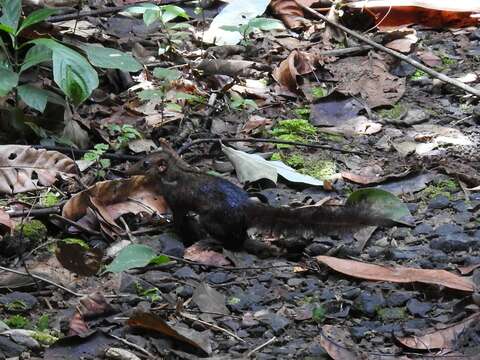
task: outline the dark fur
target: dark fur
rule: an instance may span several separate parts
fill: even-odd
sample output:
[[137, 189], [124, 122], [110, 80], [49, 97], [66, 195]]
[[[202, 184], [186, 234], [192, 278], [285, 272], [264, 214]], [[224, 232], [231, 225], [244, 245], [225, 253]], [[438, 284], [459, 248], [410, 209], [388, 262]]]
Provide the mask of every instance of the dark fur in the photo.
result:
[[172, 211], [175, 230], [188, 245], [200, 239], [202, 233], [194, 220], [188, 216], [191, 211], [198, 214], [201, 227], [214, 238], [222, 242], [226, 248], [237, 249], [241, 247], [247, 236], [247, 229], [251, 227], [269, 228], [276, 230], [312, 230], [317, 233], [334, 229], [339, 230], [349, 229], [365, 225], [383, 225], [388, 221], [374, 215], [367, 205], [359, 205], [334, 209], [326, 206], [304, 207], [300, 208], [274, 207], [251, 200], [245, 191], [227, 180], [202, 173], [186, 164], [166, 142], [162, 142], [162, 150], [148, 156], [135, 164], [126, 172], [130, 175], [145, 174], [157, 187], [158, 192], [164, 196]]

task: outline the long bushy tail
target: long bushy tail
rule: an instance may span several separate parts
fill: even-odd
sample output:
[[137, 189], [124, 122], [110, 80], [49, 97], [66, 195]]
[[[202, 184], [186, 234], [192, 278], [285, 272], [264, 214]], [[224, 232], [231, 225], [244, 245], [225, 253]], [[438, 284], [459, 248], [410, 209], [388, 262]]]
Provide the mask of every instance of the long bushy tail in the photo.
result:
[[247, 223], [249, 227], [255, 227], [266, 228], [278, 231], [285, 231], [308, 230], [318, 233], [323, 233], [331, 231], [342, 231], [354, 229], [369, 225], [386, 226], [391, 225], [392, 221], [376, 214], [369, 205], [363, 203], [335, 208], [328, 206], [309, 206], [297, 208], [281, 207], [273, 207], [268, 205], [257, 203], [253, 203], [247, 210], [248, 214]]

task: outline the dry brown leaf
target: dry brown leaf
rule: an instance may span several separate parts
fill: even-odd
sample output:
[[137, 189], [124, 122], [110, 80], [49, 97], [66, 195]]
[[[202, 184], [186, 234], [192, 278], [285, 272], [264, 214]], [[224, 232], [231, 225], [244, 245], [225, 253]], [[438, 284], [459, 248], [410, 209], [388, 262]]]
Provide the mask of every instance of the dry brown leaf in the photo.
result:
[[323, 325], [321, 334], [318, 338], [320, 344], [325, 350], [332, 359], [337, 360], [356, 360], [360, 358], [358, 352], [350, 351], [356, 348], [347, 331], [339, 327], [330, 325]]
[[48, 151], [44, 149], [35, 149], [29, 146], [19, 145], [0, 145], [0, 193], [7, 193], [12, 194], [35, 190], [37, 190], [42, 186], [50, 186], [55, 183], [58, 175], [69, 176], [73, 176], [78, 172], [74, 161], [68, 157], [56, 151]]
[[204, 249], [200, 244], [196, 243], [186, 249], [184, 255], [185, 259], [207, 265], [222, 266], [228, 266], [232, 264], [227, 260], [223, 254], [210, 250]]
[[385, 28], [390, 28], [410, 24], [417, 24], [432, 28], [457, 28], [478, 25], [478, 19], [472, 17], [473, 14], [480, 11], [480, 5], [478, 0], [464, 0], [460, 1], [438, 0], [370, 0], [368, 1], [354, 1], [345, 5], [351, 8], [355, 9], [371, 15], [380, 29]]
[[433, 53], [434, 52], [423, 50], [425, 51], [417, 51], [416, 54], [422, 62], [426, 65], [430, 67], [435, 67], [439, 66], [443, 63], [442, 62], [441, 58]]
[[470, 292], [474, 291], [474, 285], [470, 277], [462, 277], [451, 273], [445, 270], [421, 269], [402, 267], [394, 267], [370, 264], [352, 260], [343, 259], [327, 256], [316, 256], [317, 261], [326, 265], [338, 272], [358, 278], [379, 281], [387, 281], [401, 283], [407, 283], [416, 282], [439, 285], [454, 289]]
[[155, 212], [161, 214], [167, 212], [168, 207], [163, 197], [155, 191], [155, 186], [146, 180], [144, 176], [135, 176], [129, 179], [116, 180], [99, 182], [86, 190], [74, 195], [65, 205], [62, 211], [62, 215], [68, 219], [76, 221], [89, 228], [95, 231], [95, 224], [97, 219], [100, 224], [101, 228], [107, 235], [111, 236], [123, 230], [114, 221], [123, 214], [132, 213], [137, 214], [142, 212], [151, 214]]
[[279, 66], [274, 69], [272, 73], [273, 78], [280, 84], [284, 86], [289, 90], [293, 92], [298, 93], [299, 91], [298, 87], [297, 76], [306, 74], [312, 72], [314, 69], [313, 63], [314, 63], [312, 56], [305, 52], [294, 50], [289, 55], [286, 59], [281, 62]]
[[208, 339], [201, 335], [204, 333], [199, 333], [195, 331], [171, 325], [166, 322], [158, 316], [154, 314], [143, 312], [138, 312], [132, 315], [128, 321], [128, 325], [159, 332], [164, 335], [185, 343], [202, 350], [207, 354], [211, 354], [211, 345]]
[[15, 225], [14, 224], [14, 223], [8, 214], [2, 209], [0, 209], [0, 226], [9, 230], [13, 229]]
[[403, 95], [405, 91], [405, 79], [399, 78], [389, 73], [388, 69], [383, 60], [371, 57], [362, 57], [356, 56], [343, 59], [325, 66], [333, 75], [338, 82], [336, 90], [341, 93], [348, 96], [354, 96], [360, 94], [371, 109], [379, 106], [394, 105]]
[[426, 350], [439, 349], [448, 349], [452, 347], [459, 334], [467, 327], [474, 322], [477, 322], [480, 318], [480, 312], [473, 315], [462, 321], [440, 330], [435, 330], [422, 336], [402, 337], [397, 337], [397, 340], [405, 346], [412, 349]]
[[[272, 0], [270, 4], [271, 9], [273, 13], [277, 15], [284, 23], [288, 28], [293, 29], [299, 28], [303, 26], [306, 22], [303, 11], [294, 0]], [[298, 2], [304, 5], [309, 7], [313, 4], [317, 2], [316, 0], [299, 0]]]

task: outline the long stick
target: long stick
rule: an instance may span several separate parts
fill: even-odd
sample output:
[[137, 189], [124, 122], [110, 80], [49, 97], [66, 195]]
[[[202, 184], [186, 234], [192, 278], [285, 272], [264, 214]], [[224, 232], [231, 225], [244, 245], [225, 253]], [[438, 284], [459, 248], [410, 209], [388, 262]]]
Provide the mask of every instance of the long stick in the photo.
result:
[[304, 10], [327, 23], [340, 29], [346, 33], [370, 45], [375, 48], [398, 58], [406, 62], [432, 76], [446, 83], [456, 86], [473, 95], [480, 97], [480, 91], [457, 80], [451, 78], [428, 67], [398, 52], [383, 46], [359, 34], [340, 24], [336, 23], [317, 11], [300, 3], [296, 0], [294, 0], [297, 5]]

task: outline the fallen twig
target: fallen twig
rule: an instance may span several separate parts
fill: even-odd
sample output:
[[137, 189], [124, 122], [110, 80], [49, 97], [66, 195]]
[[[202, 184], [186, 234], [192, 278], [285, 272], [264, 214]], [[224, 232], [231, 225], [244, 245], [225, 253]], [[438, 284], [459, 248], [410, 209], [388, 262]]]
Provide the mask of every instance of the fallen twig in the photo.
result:
[[200, 323], [213, 329], [223, 332], [232, 337], [240, 341], [245, 343], [245, 340], [244, 340], [233, 333], [225, 329], [218, 326], [218, 325], [207, 322], [202, 320], [195, 316], [182, 312], [178, 313], [183, 317]]
[[1, 270], [14, 273], [19, 275], [31, 277], [31, 278], [42, 281], [61, 289], [75, 296], [84, 296], [87, 294], [78, 293], [71, 290], [46, 278], [34, 274], [21, 271], [0, 266], [0, 270]]
[[412, 59], [394, 50], [387, 48], [360, 34], [340, 24], [336, 23], [320, 13], [302, 4], [296, 0], [294, 0], [297, 5], [304, 10], [327, 23], [340, 29], [350, 35], [370, 45], [375, 48], [398, 58], [421, 70], [435, 78], [436, 78], [444, 82], [455, 86], [465, 91], [478, 97], [480, 97], [480, 90], [476, 89], [457, 80], [451, 78], [428, 67], [415, 60]]
[[330, 146], [316, 143], [306, 143], [290, 141], [276, 139], [256, 138], [199, 138], [187, 143], [180, 148], [177, 152], [181, 154], [191, 147], [198, 144], [208, 142], [214, 142], [216, 141], [228, 143], [229, 142], [237, 142], [260, 143], [266, 143], [283, 144], [297, 146], [326, 149], [327, 150], [345, 153], [349, 153], [359, 155], [368, 155], [367, 153], [353, 150], [338, 149]]
[[277, 339], [274, 335], [274, 337], [270, 339], [264, 343], [252, 350], [246, 355], [247, 358], [251, 356], [256, 352], [260, 350], [268, 345], [273, 342], [277, 340]]

